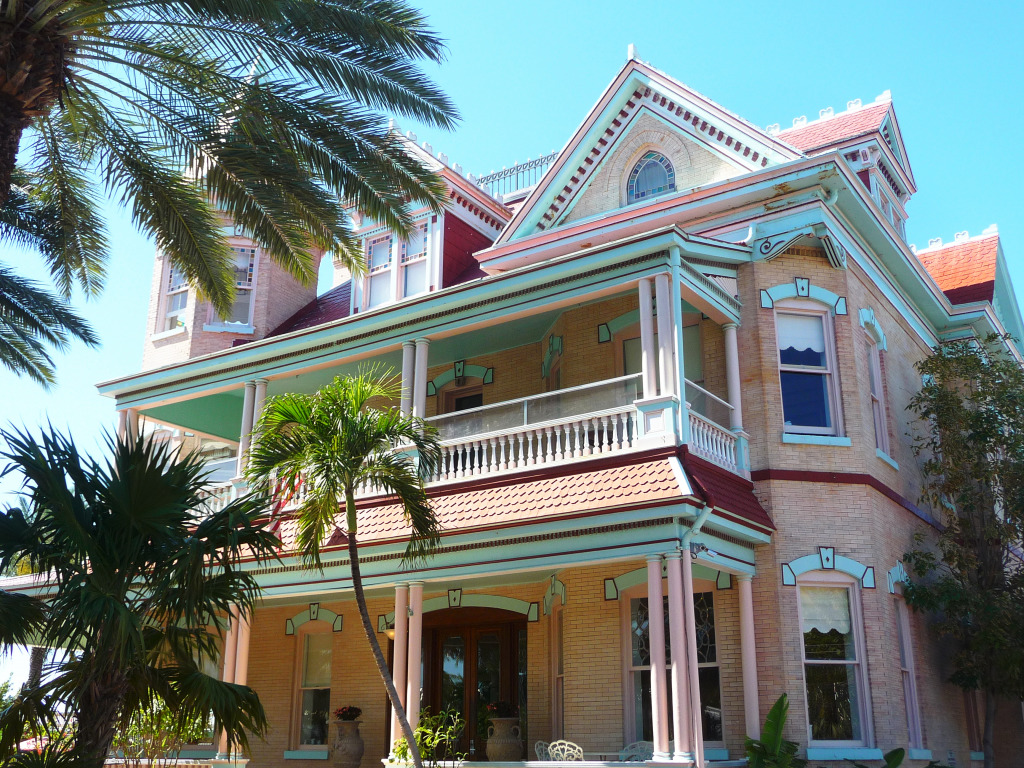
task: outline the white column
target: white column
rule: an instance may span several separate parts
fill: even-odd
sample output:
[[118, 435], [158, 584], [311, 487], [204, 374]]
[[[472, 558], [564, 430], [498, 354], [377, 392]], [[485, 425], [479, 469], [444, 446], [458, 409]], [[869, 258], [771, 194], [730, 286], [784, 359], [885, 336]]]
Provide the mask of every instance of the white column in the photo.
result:
[[730, 427], [734, 430], [743, 430], [740, 371], [738, 355], [737, 330], [738, 325], [732, 322], [723, 324], [728, 399], [732, 409], [730, 413]]
[[657, 388], [653, 324], [651, 278], [640, 278], [639, 283], [639, 302], [642, 360], [643, 398], [650, 398], [657, 395]]
[[426, 390], [428, 371], [428, 361], [429, 339], [423, 338], [415, 340], [415, 360], [414, 389], [412, 395], [413, 415], [425, 419], [426, 405]]
[[401, 385], [402, 389], [401, 398], [401, 414], [408, 416], [412, 414], [413, 406], [413, 395], [415, 384], [415, 343], [411, 341], [403, 341], [402, 356]]
[[262, 413], [267, 396], [268, 379], [259, 378], [254, 381], [255, 387], [253, 414], [253, 426], [257, 423]]
[[658, 352], [660, 371], [660, 391], [663, 396], [675, 393], [673, 322], [670, 279], [668, 273], [659, 273], [655, 278], [657, 314]]
[[[225, 637], [222, 655], [223, 659], [222, 670], [222, 682], [234, 683], [237, 642], [237, 631], [238, 623], [237, 616], [233, 610], [228, 616], [229, 627]], [[218, 742], [218, 759], [227, 759], [229, 747], [226, 732], [221, 731]]]
[[120, 439], [125, 440], [127, 433], [127, 409], [122, 409], [117, 412], [118, 418], [117, 435]]
[[752, 576], [742, 575], [738, 577], [738, 587], [740, 622], [741, 662], [744, 696], [745, 727], [747, 736], [756, 739], [760, 737], [760, 721], [755, 632], [752, 593]]
[[692, 559], [689, 552], [684, 552], [681, 563], [683, 583], [683, 604], [685, 619], [685, 635], [687, 646], [687, 662], [689, 682], [689, 703], [692, 728], [692, 736], [693, 752], [696, 768], [704, 768], [702, 724], [702, 708], [700, 696], [697, 654], [695, 614], [692, 569]]
[[665, 555], [668, 583], [668, 590], [672, 683], [673, 721], [675, 738], [673, 760], [677, 762], [689, 760], [693, 753], [692, 742], [692, 720], [689, 707], [689, 699], [688, 674], [683, 603], [683, 589], [681, 573], [681, 559], [678, 550]]
[[423, 582], [412, 582], [409, 586], [409, 604], [410, 612], [408, 626], [408, 663], [406, 709], [410, 724], [415, 729], [419, 720], [421, 687], [422, 681], [421, 657], [422, 647], [422, 604]]
[[664, 628], [664, 612], [662, 582], [662, 559], [660, 555], [649, 555], [647, 559], [649, 626], [649, 631], [651, 662], [651, 694], [652, 720], [654, 743], [654, 759], [665, 760], [669, 759], [668, 714], [666, 683], [666, 663]]
[[135, 441], [139, 436], [139, 417], [138, 410], [134, 408], [129, 408], [127, 411], [127, 433], [129, 440]]
[[246, 382], [242, 407], [242, 413], [237, 470], [237, 476], [241, 477], [246, 469], [248, 452], [250, 445], [253, 422], [253, 408], [255, 401], [255, 382]]
[[[409, 622], [408, 607], [409, 588], [407, 584], [397, 584], [395, 591], [395, 596], [393, 674], [393, 679], [396, 690], [403, 705], [408, 701], [406, 688], [407, 668], [408, 636], [408, 626]], [[391, 729], [391, 739], [392, 743], [402, 736], [401, 728], [397, 716], [393, 711]]]

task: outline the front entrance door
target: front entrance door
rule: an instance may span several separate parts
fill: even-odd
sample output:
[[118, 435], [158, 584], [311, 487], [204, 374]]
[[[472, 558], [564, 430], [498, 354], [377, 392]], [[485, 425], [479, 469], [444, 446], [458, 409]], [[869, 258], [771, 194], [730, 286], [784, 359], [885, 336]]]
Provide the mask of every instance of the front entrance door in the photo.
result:
[[424, 640], [425, 677], [423, 700], [433, 714], [449, 708], [460, 712], [467, 723], [458, 749], [473, 759], [484, 759], [488, 715], [486, 705], [502, 701], [524, 706], [526, 673], [525, 663], [526, 623], [521, 615], [496, 609], [472, 608], [454, 608], [425, 615]]

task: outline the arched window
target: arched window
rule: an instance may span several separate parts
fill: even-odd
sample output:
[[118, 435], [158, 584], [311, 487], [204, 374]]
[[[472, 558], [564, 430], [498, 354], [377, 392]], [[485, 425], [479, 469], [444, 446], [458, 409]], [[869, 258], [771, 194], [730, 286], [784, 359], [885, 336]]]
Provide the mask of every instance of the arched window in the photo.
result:
[[629, 177], [627, 192], [627, 204], [652, 198], [675, 190], [675, 179], [673, 166], [669, 160], [658, 152], [649, 151], [642, 156], [635, 166]]

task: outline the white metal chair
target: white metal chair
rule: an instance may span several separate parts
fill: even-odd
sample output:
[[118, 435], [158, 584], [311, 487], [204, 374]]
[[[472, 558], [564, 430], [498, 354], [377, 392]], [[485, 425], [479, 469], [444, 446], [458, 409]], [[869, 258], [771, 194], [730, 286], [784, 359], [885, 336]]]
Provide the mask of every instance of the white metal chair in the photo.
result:
[[549, 743], [547, 742], [539, 740], [535, 742], [535, 751], [538, 761], [550, 761], [549, 748]]
[[652, 759], [654, 754], [654, 747], [652, 742], [648, 741], [638, 741], [630, 744], [623, 748], [619, 753], [619, 760], [623, 762], [644, 762]]
[[548, 745], [549, 760], [557, 762], [576, 761], [583, 761], [583, 751], [580, 746], [572, 742], [564, 740], [556, 740]]

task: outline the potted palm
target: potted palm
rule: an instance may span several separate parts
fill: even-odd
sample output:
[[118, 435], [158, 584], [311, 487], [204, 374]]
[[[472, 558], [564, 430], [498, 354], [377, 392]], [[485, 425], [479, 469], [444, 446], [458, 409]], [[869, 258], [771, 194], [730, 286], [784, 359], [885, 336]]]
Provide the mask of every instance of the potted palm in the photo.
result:
[[486, 753], [488, 760], [495, 762], [508, 762], [520, 760], [522, 755], [521, 729], [519, 723], [518, 705], [503, 701], [487, 704], [487, 713], [489, 717], [489, 724], [487, 731]]
[[333, 756], [336, 763], [342, 768], [358, 768], [364, 752], [364, 743], [359, 731], [361, 709], [347, 704], [335, 710], [334, 715], [336, 719], [337, 733], [334, 743]]

